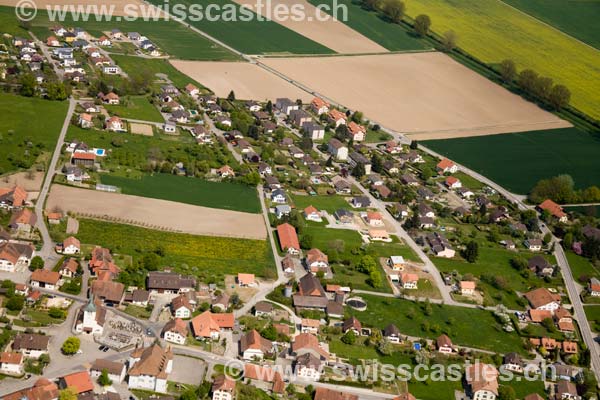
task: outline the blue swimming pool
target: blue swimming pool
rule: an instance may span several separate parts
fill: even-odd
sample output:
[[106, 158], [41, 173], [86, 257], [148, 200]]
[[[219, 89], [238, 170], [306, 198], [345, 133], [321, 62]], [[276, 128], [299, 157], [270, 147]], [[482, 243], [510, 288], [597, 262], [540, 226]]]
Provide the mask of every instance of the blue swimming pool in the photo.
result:
[[105, 155], [105, 149], [101, 149], [95, 148], [94, 151], [95, 155], [101, 157]]

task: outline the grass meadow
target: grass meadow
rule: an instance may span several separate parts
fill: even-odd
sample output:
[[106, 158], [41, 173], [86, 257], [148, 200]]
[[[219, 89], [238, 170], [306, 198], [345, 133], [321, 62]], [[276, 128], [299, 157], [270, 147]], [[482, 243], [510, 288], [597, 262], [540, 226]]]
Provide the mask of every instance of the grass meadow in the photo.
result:
[[503, 353], [515, 351], [523, 353], [524, 351], [522, 339], [514, 332], [510, 333], [503, 331], [500, 325], [490, 311], [478, 309], [434, 304], [430, 304], [431, 314], [425, 315], [425, 303], [414, 302], [395, 298], [386, 298], [370, 295], [361, 295], [367, 302], [367, 311], [348, 309], [349, 313], [359, 319], [364, 326], [370, 326], [382, 329], [390, 323], [395, 324], [403, 334], [434, 339], [444, 332], [450, 337], [455, 345], [460, 345]]
[[584, 307], [587, 318], [591, 325], [591, 329], [596, 332], [600, 332], [600, 305], [588, 305]]
[[[84, 29], [93, 36], [98, 37], [115, 28], [119, 29], [123, 32], [138, 32], [147, 37], [159, 47], [162, 51], [175, 58], [193, 60], [237, 60], [238, 56], [213, 42], [194, 32], [176, 21], [158, 20], [151, 20], [145, 21], [141, 19], [132, 21], [96, 21], [93, 17], [86, 21], [73, 22], [68, 13], [66, 19], [61, 23], [65, 26], [76, 26]], [[56, 24], [48, 19], [45, 12], [40, 11], [37, 16], [31, 23], [31, 29], [40, 40], [44, 40], [53, 33], [48, 28]], [[10, 8], [2, 8], [2, 13], [7, 12], [14, 16], [14, 10]]]
[[35, 163], [39, 156], [45, 153], [54, 151], [55, 145], [67, 111], [68, 103], [44, 100], [39, 98], [29, 98], [0, 92], [0, 174], [11, 172], [23, 168], [28, 168]]
[[134, 79], [143, 74], [150, 74], [154, 76], [159, 73], [167, 75], [175, 86], [182, 88], [188, 83], [192, 83], [199, 88], [205, 87], [200, 83], [190, 78], [173, 67], [168, 60], [162, 59], [139, 58], [139, 57], [116, 54], [112, 54], [111, 56], [114, 61], [128, 74], [130, 78]]
[[148, 97], [144, 96], [127, 96], [121, 99], [121, 104], [117, 105], [106, 105], [104, 106], [110, 113], [118, 116], [124, 118], [136, 119], [141, 120], [157, 122], [164, 122], [164, 119], [157, 108], [152, 104], [150, 102]]
[[166, 174], [157, 174], [155, 175], [143, 175], [141, 179], [131, 179], [117, 176], [101, 175], [102, 183], [117, 186], [121, 188], [122, 193], [126, 194], [172, 201], [206, 207], [253, 213], [260, 213], [261, 209], [257, 193], [255, 188], [243, 184], [224, 182], [211, 182], [200, 179]]
[[600, 50], [600, 24], [598, 24], [600, 5], [600, 0], [576, 0], [566, 2], [562, 0], [502, 0], [506, 3], [540, 20], [545, 22], [582, 41]]
[[[255, 16], [249, 21], [244, 21], [240, 19], [236, 21], [226, 21], [222, 19], [215, 21], [209, 21], [205, 19], [201, 21], [187, 21], [193, 26], [205, 32], [239, 51], [248, 54], [265, 54], [280, 53], [303, 54], [331, 54], [333, 51], [275, 22], [268, 20], [259, 21]], [[173, 1], [170, 5], [181, 4], [188, 6], [192, 4], [198, 4], [205, 7], [209, 4], [217, 4], [224, 10], [228, 7], [235, 7], [238, 11], [238, 15], [243, 15], [239, 11], [242, 7], [229, 0], [203, 0], [199, 1], [183, 0]], [[150, 2], [156, 4], [163, 4], [162, 0], [151, 0]]]
[[453, 139], [425, 141], [422, 144], [470, 168], [479, 172], [513, 192], [527, 194], [539, 180], [562, 174], [568, 174], [572, 176], [578, 189], [598, 184], [600, 180], [600, 136], [592, 134], [573, 128], [560, 129]]
[[405, 51], [424, 50], [432, 47], [422, 40], [414, 36], [414, 34], [401, 25], [391, 23], [385, 20], [375, 12], [365, 10], [354, 0], [309, 0], [310, 3], [316, 6], [323, 4], [327, 4], [330, 8], [323, 11], [331, 13], [334, 4], [347, 6], [348, 12], [348, 20], [343, 22], [351, 28], [391, 51]]
[[212, 278], [220, 279], [226, 274], [236, 274], [240, 272], [254, 273], [259, 276], [272, 276], [274, 266], [268, 242], [263, 240], [253, 240], [203, 236], [157, 231], [133, 226], [86, 219], [80, 219], [78, 238], [82, 243], [99, 245], [109, 248], [115, 253], [131, 255], [135, 260], [140, 258], [146, 253], [160, 247], [164, 250], [164, 255], [161, 260], [161, 265], [172, 267], [181, 273], [190, 274], [206, 280]]
[[[572, 92], [571, 104], [594, 118], [600, 118], [600, 110], [597, 106], [600, 101], [600, 79], [592, 79], [598, 76], [600, 63], [600, 52], [526, 14], [522, 13], [499, 0], [464, 0], [460, 1], [430, 0], [412, 0], [407, 3], [407, 14], [413, 18], [420, 14], [428, 14], [431, 18], [433, 31], [440, 34], [449, 30], [456, 31], [458, 46], [488, 64], [496, 64], [507, 58], [511, 58], [516, 62], [519, 69], [532, 68], [542, 75], [552, 77], [555, 82], [565, 84]], [[581, 25], [585, 25], [583, 21], [578, 21]]]

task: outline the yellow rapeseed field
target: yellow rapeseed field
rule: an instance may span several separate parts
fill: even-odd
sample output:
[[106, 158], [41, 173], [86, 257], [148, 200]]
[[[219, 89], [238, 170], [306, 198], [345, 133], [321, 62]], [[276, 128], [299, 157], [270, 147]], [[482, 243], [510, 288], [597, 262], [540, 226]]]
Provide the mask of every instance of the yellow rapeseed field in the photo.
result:
[[432, 19], [432, 30], [440, 34], [449, 30], [454, 30], [458, 36], [457, 45], [487, 63], [498, 63], [507, 58], [513, 59], [520, 69], [530, 68], [542, 75], [552, 77], [556, 83], [565, 84], [572, 92], [571, 105], [600, 120], [600, 51], [593, 48], [497, 0], [407, 0], [407, 13], [411, 17], [426, 13]]

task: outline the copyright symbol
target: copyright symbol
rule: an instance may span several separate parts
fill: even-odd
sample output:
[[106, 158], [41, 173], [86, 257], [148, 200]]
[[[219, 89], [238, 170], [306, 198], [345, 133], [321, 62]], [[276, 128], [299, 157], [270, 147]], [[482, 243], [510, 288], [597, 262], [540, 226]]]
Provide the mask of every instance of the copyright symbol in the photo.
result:
[[26, 21], [27, 22], [32, 20], [36, 17], [37, 13], [37, 6], [34, 0], [20, 0], [15, 7], [15, 13], [18, 19], [22, 21]]
[[235, 380], [241, 380], [244, 374], [243, 375], [244, 369], [244, 363], [238, 360], [230, 360], [225, 366], [224, 371], [225, 375], [226, 375]]

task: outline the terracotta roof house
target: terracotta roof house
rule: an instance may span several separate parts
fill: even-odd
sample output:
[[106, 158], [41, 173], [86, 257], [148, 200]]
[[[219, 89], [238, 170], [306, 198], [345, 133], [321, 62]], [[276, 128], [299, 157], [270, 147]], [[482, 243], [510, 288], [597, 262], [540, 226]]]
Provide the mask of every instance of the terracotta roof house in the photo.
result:
[[188, 324], [180, 318], [176, 318], [167, 322], [163, 328], [161, 334], [165, 341], [182, 345], [186, 343], [185, 342], [189, 332], [187, 326]]
[[238, 285], [241, 287], [253, 287], [257, 286], [257, 283], [255, 279], [255, 274], [245, 273], [238, 273], [237, 278]]
[[538, 288], [524, 294], [524, 297], [529, 301], [530, 305], [533, 309], [542, 310], [547, 310], [553, 313], [560, 305], [560, 295], [556, 295], [551, 293], [548, 289], [544, 288]]
[[213, 400], [232, 400], [235, 393], [236, 381], [228, 376], [224, 374], [218, 376], [214, 378], [212, 386]]
[[270, 390], [275, 393], [283, 393], [285, 389], [285, 383], [279, 372], [278, 372], [273, 369], [253, 364], [246, 364], [244, 368], [244, 378], [251, 381], [260, 381], [270, 383], [272, 383]]
[[277, 232], [280, 246], [281, 250], [287, 252], [291, 254], [299, 254], [300, 248], [298, 237], [295, 229], [290, 223], [285, 223], [277, 226]]
[[79, 263], [78, 260], [73, 258], [68, 258], [70, 259], [65, 260], [60, 268], [59, 273], [61, 276], [71, 278], [75, 276], [79, 267]]
[[476, 287], [476, 283], [473, 281], [460, 281], [459, 285], [459, 289], [461, 293], [461, 295], [466, 296], [470, 296], [474, 294]]
[[311, 273], [315, 274], [320, 271], [326, 271], [329, 266], [328, 256], [319, 249], [313, 248], [306, 253], [305, 262], [308, 269]]
[[317, 387], [315, 391], [314, 400], [357, 400], [360, 398], [356, 395], [352, 394], [322, 387]]
[[310, 106], [312, 110], [312, 111], [318, 115], [324, 114], [329, 112], [329, 109], [330, 105], [324, 100], [318, 97], [316, 97], [312, 99]]
[[361, 335], [362, 325], [359, 320], [352, 316], [344, 321], [342, 325], [342, 333], [346, 333], [351, 330], [352, 331], [357, 335]]
[[198, 339], [204, 339], [208, 338], [214, 340], [219, 338], [221, 329], [232, 329], [234, 325], [234, 315], [231, 313], [213, 313], [209, 311], [205, 311], [205, 312], [193, 318], [190, 323], [192, 328], [192, 334]]
[[171, 312], [175, 318], [184, 318], [182, 319], [190, 318], [193, 312], [193, 308], [186, 296], [182, 294], [172, 299], [171, 304]]
[[264, 338], [255, 330], [251, 330], [241, 337], [240, 342], [240, 352], [244, 360], [249, 360], [262, 359], [266, 355], [272, 353], [273, 349], [273, 343], [270, 341]]
[[233, 169], [229, 165], [225, 165], [216, 170], [217, 174], [217, 175], [224, 178], [225, 177], [235, 177], [235, 173]]
[[24, 370], [23, 361], [24, 358], [22, 354], [18, 352], [0, 352], [0, 373], [7, 375], [15, 375], [19, 376], [22, 375]]
[[0, 242], [0, 271], [14, 272], [18, 265], [23, 265], [28, 267], [35, 253], [35, 248], [30, 244], [25, 244], [6, 242]]
[[471, 396], [475, 399], [495, 399], [498, 395], [498, 387], [499, 387], [497, 379], [499, 374], [497, 370], [494, 366], [477, 362], [468, 366], [465, 371], [465, 378], [468, 385]]
[[444, 158], [436, 165], [436, 169], [438, 173], [442, 174], [447, 173], [454, 173], [458, 171], [458, 166], [453, 162], [448, 159]]
[[3, 400], [21, 400], [25, 399], [30, 400], [57, 400], [59, 396], [59, 388], [55, 383], [45, 378], [39, 378], [31, 388], [25, 389], [3, 396]]
[[25, 208], [17, 211], [12, 214], [9, 225], [13, 229], [17, 229], [15, 230], [30, 232], [35, 225], [37, 221], [37, 215], [30, 210]]
[[128, 372], [129, 377], [128, 384], [129, 389], [136, 389], [149, 390], [161, 393], [167, 393], [167, 379], [172, 370], [173, 364], [173, 354], [171, 350], [161, 348], [158, 343], [146, 348], [138, 348], [132, 352], [129, 358], [129, 364], [130, 368]]
[[9, 208], [7, 209], [23, 207], [27, 198], [27, 193], [21, 186], [15, 186], [11, 188], [0, 188], [0, 208]]
[[78, 395], [86, 392], [90, 392], [94, 389], [94, 385], [87, 371], [78, 372], [63, 376], [59, 382], [59, 387], [64, 388], [73, 388]]
[[308, 333], [301, 333], [294, 338], [294, 342], [292, 343], [291, 350], [294, 355], [299, 356], [306, 353], [311, 353], [315, 356], [325, 360], [329, 358], [329, 353], [321, 347], [318, 339], [315, 335]]
[[538, 209], [541, 211], [548, 211], [550, 214], [561, 222], [568, 222], [568, 217], [561, 206], [549, 199], [545, 200], [545, 201], [538, 205]]
[[454, 352], [454, 348], [453, 344], [451, 340], [447, 335], [443, 334], [437, 338], [436, 341], [436, 347], [438, 351], [438, 352], [448, 354]]
[[44, 269], [38, 269], [33, 271], [30, 278], [30, 283], [31, 287], [40, 287], [52, 290], [58, 289], [61, 276], [58, 272], [56, 272]]
[[346, 114], [343, 113], [338, 110], [334, 109], [333, 109], [328, 112], [328, 119], [330, 123], [334, 124], [336, 128], [341, 125], [345, 125], [347, 120]]
[[97, 299], [102, 300], [105, 304], [110, 305], [118, 305], [121, 301], [123, 297], [125, 286], [119, 282], [95, 280], [92, 285], [92, 292], [96, 297]]

